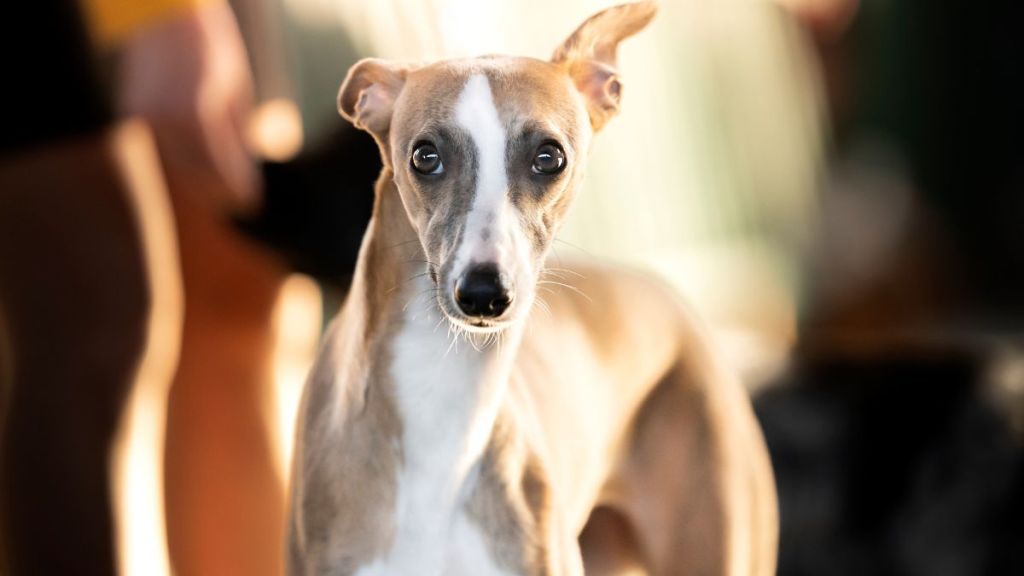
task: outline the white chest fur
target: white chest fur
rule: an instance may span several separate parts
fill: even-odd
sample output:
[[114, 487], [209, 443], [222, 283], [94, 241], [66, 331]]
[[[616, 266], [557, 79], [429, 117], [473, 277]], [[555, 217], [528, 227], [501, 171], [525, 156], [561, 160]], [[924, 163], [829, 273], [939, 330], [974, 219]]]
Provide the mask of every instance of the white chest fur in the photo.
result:
[[[475, 468], [490, 436], [507, 381], [512, 347], [475, 349], [463, 340], [454, 344], [435, 304], [420, 297], [403, 312], [404, 323], [393, 343], [390, 370], [403, 431], [401, 440], [403, 459], [398, 475], [396, 505], [394, 512], [395, 536], [391, 550], [383, 557], [357, 571], [357, 576], [400, 575], [503, 575], [508, 573], [495, 566], [481, 532], [465, 513], [465, 504], [474, 484]], [[431, 293], [424, 278], [408, 290], [412, 294]]]

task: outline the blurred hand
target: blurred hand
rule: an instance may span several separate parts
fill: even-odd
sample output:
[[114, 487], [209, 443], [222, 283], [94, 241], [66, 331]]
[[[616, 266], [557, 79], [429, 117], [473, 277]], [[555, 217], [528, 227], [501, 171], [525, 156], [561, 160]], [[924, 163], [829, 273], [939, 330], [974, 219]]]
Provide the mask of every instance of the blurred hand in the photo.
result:
[[792, 12], [801, 22], [815, 32], [834, 39], [844, 32], [852, 20], [858, 8], [860, 0], [776, 0], [776, 2]]
[[170, 20], [150, 25], [138, 31], [124, 46], [118, 86], [120, 107], [124, 113], [143, 117], [152, 125], [169, 180], [183, 183], [182, 189], [201, 194], [217, 208], [237, 211], [252, 207], [259, 197], [259, 183], [254, 159], [247, 148], [245, 135], [252, 104], [252, 79], [246, 54], [234, 15], [226, 2], [219, 2], [187, 12]]

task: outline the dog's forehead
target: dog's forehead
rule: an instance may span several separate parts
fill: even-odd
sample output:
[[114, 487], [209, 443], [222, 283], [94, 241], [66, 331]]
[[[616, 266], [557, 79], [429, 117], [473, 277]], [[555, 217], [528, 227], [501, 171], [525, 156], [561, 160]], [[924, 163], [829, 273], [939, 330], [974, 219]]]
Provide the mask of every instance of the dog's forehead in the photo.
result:
[[510, 57], [483, 57], [470, 59], [442, 61], [419, 69], [409, 75], [403, 95], [403, 104], [397, 118], [400, 124], [415, 131], [420, 126], [455, 123], [455, 108], [473, 76], [483, 76], [487, 79], [494, 105], [503, 121], [511, 125], [528, 120], [535, 122], [541, 120], [565, 125], [559, 128], [572, 131], [586, 110], [568, 75], [562, 67], [537, 59]]

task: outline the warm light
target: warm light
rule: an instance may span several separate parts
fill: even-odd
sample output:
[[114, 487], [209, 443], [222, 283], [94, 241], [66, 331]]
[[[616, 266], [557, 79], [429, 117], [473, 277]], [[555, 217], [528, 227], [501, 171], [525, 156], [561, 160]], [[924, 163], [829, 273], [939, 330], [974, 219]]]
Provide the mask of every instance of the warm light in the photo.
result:
[[168, 391], [177, 364], [183, 317], [183, 293], [174, 263], [178, 258], [168, 194], [159, 175], [158, 156], [151, 134], [142, 122], [126, 122], [116, 133], [115, 150], [119, 157], [127, 185], [146, 260], [151, 302], [145, 354], [137, 370], [112, 449], [109, 465], [113, 484], [110, 488], [117, 530], [118, 572], [126, 576], [163, 576], [171, 573], [166, 537], [163, 491], [163, 452]]
[[279, 162], [285, 161], [295, 156], [303, 145], [303, 132], [301, 114], [295, 103], [290, 100], [281, 98], [267, 101], [257, 107], [250, 121], [249, 130], [249, 145], [255, 154], [266, 159]]
[[276, 342], [274, 353], [274, 367], [275, 371], [277, 432], [275, 448], [279, 472], [287, 484], [293, 445], [295, 423], [304, 382], [315, 355], [321, 324], [321, 301], [318, 286], [311, 278], [297, 274], [290, 277], [284, 285], [275, 312]]

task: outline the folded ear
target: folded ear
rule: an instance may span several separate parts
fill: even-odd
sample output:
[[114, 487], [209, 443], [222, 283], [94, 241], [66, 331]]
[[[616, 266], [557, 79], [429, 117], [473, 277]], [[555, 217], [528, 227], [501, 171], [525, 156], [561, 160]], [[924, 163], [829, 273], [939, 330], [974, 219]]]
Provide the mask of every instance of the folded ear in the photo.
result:
[[589, 18], [557, 49], [551, 61], [565, 66], [578, 89], [586, 99], [592, 127], [596, 131], [617, 113], [621, 96], [621, 87], [616, 66], [616, 55], [618, 44], [647, 26], [657, 12], [657, 3], [652, 0], [611, 7]]
[[359, 61], [350, 69], [339, 91], [337, 102], [340, 114], [355, 126], [368, 132], [376, 139], [386, 162], [387, 158], [386, 148], [394, 105], [404, 86], [407, 75], [412, 69], [409, 64], [378, 59], [368, 58]]

